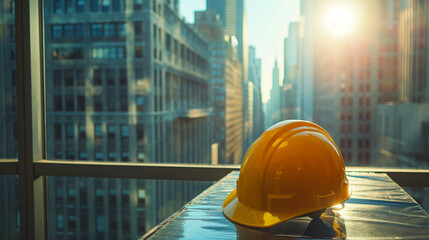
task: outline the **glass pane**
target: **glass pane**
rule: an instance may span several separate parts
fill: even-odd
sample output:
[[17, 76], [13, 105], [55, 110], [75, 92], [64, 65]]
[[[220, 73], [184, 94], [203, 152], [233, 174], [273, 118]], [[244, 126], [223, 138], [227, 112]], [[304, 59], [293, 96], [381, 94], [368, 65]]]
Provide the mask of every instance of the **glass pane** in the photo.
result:
[[211, 185], [211, 182], [184, 181], [139, 180], [121, 179], [89, 178], [48, 177], [48, 228], [50, 239], [62, 239], [66, 238], [79, 239], [137, 239], [172, 214], [180, 209], [189, 201]]
[[[208, 45], [200, 34], [178, 17], [178, 1], [129, 1], [116, 0], [74, 1], [46, 0], [44, 8], [45, 40], [45, 62], [47, 125], [47, 159], [89, 160], [127, 162], [164, 162], [203, 163], [207, 164], [211, 162], [211, 122], [209, 108], [209, 88], [210, 78]], [[118, 14], [127, 11], [136, 14]], [[162, 4], [170, 5], [163, 10]], [[168, 25], [162, 26], [167, 19]], [[151, 11], [153, 5], [155, 10]]]
[[2, 49], [0, 52], [0, 119], [0, 159], [11, 158], [18, 158], [17, 134], [17, 111], [16, 88], [16, 74], [15, 67], [16, 65], [15, 60], [16, 56], [15, 41], [15, 26], [14, 22], [15, 5], [14, 1], [7, 0], [1, 1], [3, 8], [1, 9], [0, 22], [2, 33], [0, 38]]
[[0, 233], [1, 239], [19, 239], [19, 220], [20, 222], [19, 213], [18, 190], [18, 176], [0, 176], [0, 229]]

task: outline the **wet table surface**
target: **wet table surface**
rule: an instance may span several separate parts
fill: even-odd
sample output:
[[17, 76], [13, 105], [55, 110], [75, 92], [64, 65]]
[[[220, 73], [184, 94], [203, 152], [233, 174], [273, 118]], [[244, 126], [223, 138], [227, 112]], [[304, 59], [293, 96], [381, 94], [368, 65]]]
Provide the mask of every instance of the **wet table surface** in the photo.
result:
[[364, 239], [429, 239], [429, 216], [406, 192], [385, 174], [357, 173], [347, 174], [352, 188], [352, 196], [345, 204], [344, 208], [340, 210], [328, 209], [318, 218], [313, 220], [308, 217], [298, 217], [267, 229], [250, 228], [235, 224], [227, 220], [222, 213], [222, 204], [227, 195], [235, 188], [239, 173], [232, 172], [209, 188], [191, 201], [181, 210], [143, 236], [141, 239], [270, 239], [311, 238], [341, 238]]

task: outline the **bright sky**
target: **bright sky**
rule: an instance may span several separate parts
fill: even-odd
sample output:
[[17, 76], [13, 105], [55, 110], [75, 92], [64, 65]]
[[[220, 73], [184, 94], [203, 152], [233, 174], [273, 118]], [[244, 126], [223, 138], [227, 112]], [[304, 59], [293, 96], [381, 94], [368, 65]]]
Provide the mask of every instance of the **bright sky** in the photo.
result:
[[[283, 75], [283, 40], [288, 35], [288, 23], [299, 20], [300, 10], [300, 0], [268, 0], [264, 1], [258, 0], [245, 0], [247, 17], [248, 39], [248, 44], [256, 47], [256, 51], [257, 57], [262, 58], [262, 88], [264, 102], [268, 101], [272, 80], [272, 69], [274, 65], [275, 58], [277, 58], [280, 71], [280, 80], [282, 83]], [[206, 0], [180, 0], [180, 11], [188, 23], [194, 23], [194, 11], [206, 9]]]

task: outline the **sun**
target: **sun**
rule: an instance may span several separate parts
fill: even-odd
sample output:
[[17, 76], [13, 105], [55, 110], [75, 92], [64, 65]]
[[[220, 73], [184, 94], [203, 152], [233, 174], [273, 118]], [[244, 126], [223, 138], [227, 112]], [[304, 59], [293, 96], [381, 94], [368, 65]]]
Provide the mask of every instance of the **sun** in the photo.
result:
[[353, 29], [355, 23], [353, 14], [349, 8], [337, 6], [330, 9], [326, 14], [325, 22], [328, 29], [333, 35], [338, 36], [343, 36], [349, 34]]

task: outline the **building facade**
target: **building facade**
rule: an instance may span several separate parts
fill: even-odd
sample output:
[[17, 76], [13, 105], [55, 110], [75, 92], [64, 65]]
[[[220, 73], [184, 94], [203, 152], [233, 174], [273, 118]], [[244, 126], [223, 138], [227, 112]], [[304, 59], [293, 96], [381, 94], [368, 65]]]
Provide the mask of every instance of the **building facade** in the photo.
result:
[[[380, 1], [375, 4], [370, 1], [351, 1], [353, 8], [362, 17], [364, 13], [368, 24], [361, 24], [353, 32], [346, 36], [339, 37], [330, 32], [326, 26], [318, 28], [312, 33], [314, 40], [314, 58], [314, 121], [328, 130], [340, 148], [347, 165], [355, 165], [378, 166], [376, 133], [377, 119], [376, 115], [377, 105], [390, 101], [396, 101], [398, 96], [396, 67], [397, 51], [397, 26], [398, 6], [391, 1], [384, 2]], [[325, 16], [322, 12], [311, 16], [315, 19], [314, 24], [323, 22]], [[368, 36], [363, 40], [357, 36], [360, 35]], [[319, 3], [330, 3], [327, 1]]]
[[253, 82], [253, 127], [251, 141], [252, 142], [258, 138], [262, 134], [265, 129], [264, 120], [265, 120], [264, 115], [262, 102], [261, 79], [261, 59], [256, 57], [256, 48], [253, 46], [249, 46], [249, 74], [248, 72], [249, 82]]
[[279, 75], [279, 70], [277, 60], [276, 58], [272, 72], [272, 84], [270, 92], [270, 98], [268, 104], [268, 115], [266, 120], [268, 125], [269, 126], [270, 126], [280, 121], [281, 121], [281, 87], [279, 86], [280, 82]]
[[[0, 26], [3, 30], [1, 34], [0, 63], [0, 126], [0, 159], [16, 159], [18, 156], [18, 144], [17, 139], [18, 135], [17, 126], [17, 107], [16, 80], [16, 67], [15, 58], [16, 54], [15, 47], [15, 9], [14, 1], [1, 1], [0, 8]], [[0, 238], [9, 239], [19, 239], [19, 218], [18, 185], [18, 177], [13, 175], [7, 175], [5, 176], [0, 176], [0, 218], [2, 222], [0, 225]]]
[[219, 15], [214, 10], [206, 10], [208, 11], [195, 12], [195, 28], [199, 31], [207, 38], [210, 44], [211, 58], [211, 67], [212, 95], [214, 111], [213, 120], [213, 143], [218, 143], [218, 162], [222, 164], [240, 164], [243, 150], [243, 124], [244, 120], [243, 109], [243, 94], [242, 69], [241, 64], [237, 57], [237, 44], [234, 36], [226, 36], [220, 21]]
[[[203, 37], [181, 19], [178, 10], [178, 1], [72, 1], [53, 0], [45, 2], [45, 58], [47, 142], [47, 155], [49, 159], [87, 160], [121, 162], [161, 162], [210, 163], [210, 108], [209, 104], [210, 78], [210, 55], [208, 44]], [[175, 181], [164, 181], [52, 177], [48, 179], [49, 216], [50, 220], [49, 233], [51, 239], [61, 239], [68, 237], [82, 239], [134, 239], [143, 234], [204, 189], [207, 184]]]
[[298, 49], [299, 51], [299, 25], [296, 21], [289, 24], [288, 38], [284, 38], [284, 74], [283, 85], [281, 95], [281, 119], [297, 119], [300, 115], [300, 109], [298, 106], [298, 96], [297, 92], [298, 78], [298, 73], [299, 65], [298, 67], [299, 54]]

